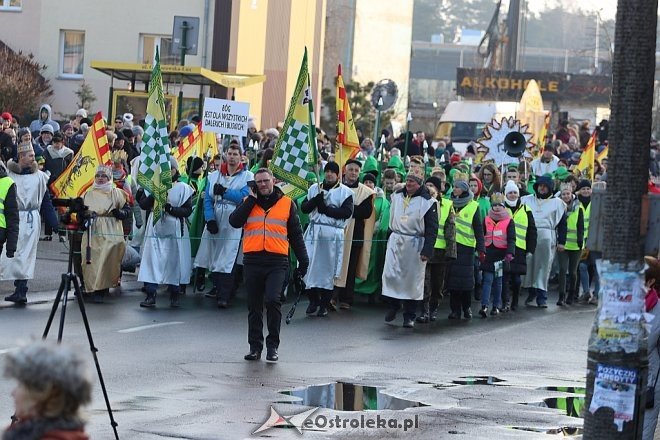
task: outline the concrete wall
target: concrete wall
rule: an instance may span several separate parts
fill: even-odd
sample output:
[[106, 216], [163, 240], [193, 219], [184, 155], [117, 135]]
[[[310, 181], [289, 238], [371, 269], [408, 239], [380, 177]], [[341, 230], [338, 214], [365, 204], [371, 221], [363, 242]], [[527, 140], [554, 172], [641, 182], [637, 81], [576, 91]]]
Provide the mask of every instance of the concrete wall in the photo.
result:
[[[91, 86], [97, 98], [92, 111], [101, 110], [105, 114], [108, 108], [110, 77], [89, 67], [91, 61], [96, 60], [134, 63], [139, 62], [140, 34], [172, 35], [173, 17], [177, 15], [200, 17], [200, 40], [198, 44], [198, 56], [186, 56], [186, 64], [197, 66], [202, 64], [204, 44], [203, 37], [203, 17], [205, 0], [160, 0], [153, 2], [142, 0], [115, 0], [111, 2], [99, 1], [60, 0], [56, 2], [38, 1], [24, 1], [22, 12], [0, 12], [0, 39], [13, 49], [31, 53], [42, 63], [48, 66], [45, 76], [51, 81], [54, 92], [51, 102], [56, 118], [77, 111], [75, 92], [82, 83], [82, 79], [63, 79], [58, 76], [59, 67], [60, 30], [77, 30], [85, 32], [85, 40], [83, 80]], [[186, 87], [184, 96], [196, 97], [199, 93], [199, 87]], [[127, 88], [128, 84], [115, 81], [114, 88]], [[209, 0], [210, 16], [212, 16], [214, 0]], [[170, 93], [178, 94], [178, 88], [170, 86]], [[210, 53], [210, 34], [206, 43]]]

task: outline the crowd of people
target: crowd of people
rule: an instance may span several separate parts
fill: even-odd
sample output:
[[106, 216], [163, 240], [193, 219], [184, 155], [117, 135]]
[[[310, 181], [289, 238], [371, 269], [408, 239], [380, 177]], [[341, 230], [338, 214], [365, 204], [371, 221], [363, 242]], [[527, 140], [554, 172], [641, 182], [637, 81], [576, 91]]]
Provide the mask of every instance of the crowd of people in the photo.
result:
[[[525, 306], [548, 307], [550, 284], [557, 282], [556, 304], [561, 307], [577, 303], [596, 304], [600, 288], [596, 261], [599, 255], [586, 247], [589, 230], [592, 185], [606, 185], [607, 158], [596, 164], [593, 183], [577, 170], [580, 155], [593, 135], [587, 121], [579, 126], [562, 121], [539, 152], [528, 152], [500, 167], [489, 161], [487, 147], [471, 142], [464, 153], [455, 149], [449, 138], [432, 141], [422, 132], [407, 132], [396, 138], [384, 129], [385, 144], [377, 146], [360, 132], [360, 153], [340, 166], [330, 138], [317, 129], [320, 182], [312, 184], [307, 193], [288, 203], [269, 167], [282, 127], [259, 131], [252, 119], [245, 137], [218, 140], [219, 154], [209, 158], [190, 157], [184, 167], [172, 158], [172, 185], [161, 213], [155, 211], [155, 198], [136, 183], [144, 130], [130, 113], [119, 115], [106, 128], [113, 163], [99, 166], [82, 200], [95, 216], [88, 233], [67, 234], [75, 253], [74, 266], [85, 292], [95, 302], [101, 302], [121, 283], [122, 271], [133, 271], [139, 263], [138, 279], [146, 296], [139, 306], [156, 307], [159, 285], [167, 286], [170, 307], [177, 308], [189, 285], [213, 300], [221, 310], [230, 307], [244, 277], [250, 312], [249, 360], [259, 359], [264, 343], [262, 334], [263, 308], [267, 311], [267, 359], [277, 360], [283, 289], [296, 276], [303, 279], [309, 301], [307, 316], [327, 317], [331, 311], [351, 309], [359, 295], [373, 304], [379, 297], [390, 305], [384, 321], [392, 322], [403, 309], [403, 328], [438, 320], [439, 301], [448, 296], [451, 320], [472, 319], [474, 300], [481, 319], [519, 310], [522, 292]], [[1, 256], [0, 279], [14, 281], [15, 291], [4, 299], [21, 305], [27, 302], [28, 280], [33, 278], [39, 240], [67, 240], [60, 213], [53, 207], [49, 185], [68, 168], [92, 123], [84, 109], [60, 127], [47, 104], [42, 105], [38, 119], [22, 129], [9, 112], [2, 113], [0, 184], [0, 243], [4, 248]], [[175, 148], [200, 123], [197, 117], [181, 121], [170, 134], [170, 145]], [[658, 186], [657, 142], [651, 141], [650, 189]], [[607, 149], [607, 122], [596, 127], [597, 152]], [[81, 264], [81, 249], [91, 251], [90, 264]]]

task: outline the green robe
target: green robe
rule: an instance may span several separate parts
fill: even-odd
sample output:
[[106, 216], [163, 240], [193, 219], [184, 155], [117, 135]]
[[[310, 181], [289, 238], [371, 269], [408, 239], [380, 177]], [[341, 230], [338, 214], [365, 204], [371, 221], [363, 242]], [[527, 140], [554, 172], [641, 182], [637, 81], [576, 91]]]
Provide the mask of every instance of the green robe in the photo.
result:
[[355, 292], [360, 294], [371, 295], [380, 291], [381, 287], [382, 272], [384, 266], [387, 243], [387, 232], [389, 224], [390, 204], [385, 197], [384, 192], [378, 187], [376, 197], [374, 204], [377, 226], [374, 231], [367, 278], [363, 281], [356, 277], [355, 288]]

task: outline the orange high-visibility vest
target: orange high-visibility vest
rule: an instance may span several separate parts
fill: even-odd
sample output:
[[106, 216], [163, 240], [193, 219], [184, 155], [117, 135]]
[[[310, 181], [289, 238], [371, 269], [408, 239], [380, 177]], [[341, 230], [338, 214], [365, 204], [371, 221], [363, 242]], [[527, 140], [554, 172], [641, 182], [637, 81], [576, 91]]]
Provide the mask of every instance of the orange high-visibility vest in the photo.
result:
[[247, 221], [244, 227], [243, 246], [243, 252], [247, 253], [265, 251], [284, 255], [288, 255], [289, 244], [287, 237], [287, 223], [289, 218], [292, 200], [284, 196], [279, 199], [267, 212], [260, 205], [255, 205], [251, 211]]
[[487, 215], [485, 222], [486, 226], [485, 237], [485, 242], [486, 248], [492, 244], [499, 249], [507, 249], [507, 228], [511, 219], [510, 217], [505, 220], [496, 223]]

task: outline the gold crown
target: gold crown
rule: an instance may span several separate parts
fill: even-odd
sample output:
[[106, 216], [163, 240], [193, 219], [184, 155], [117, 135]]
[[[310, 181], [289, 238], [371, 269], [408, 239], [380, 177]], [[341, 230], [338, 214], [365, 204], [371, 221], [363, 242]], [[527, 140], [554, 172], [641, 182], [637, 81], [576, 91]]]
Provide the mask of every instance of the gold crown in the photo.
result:
[[34, 152], [33, 147], [31, 141], [20, 143], [17, 148], [17, 153], [19, 154], [27, 152]]
[[491, 205], [503, 205], [505, 199], [503, 194], [501, 193], [493, 193], [490, 198]]

